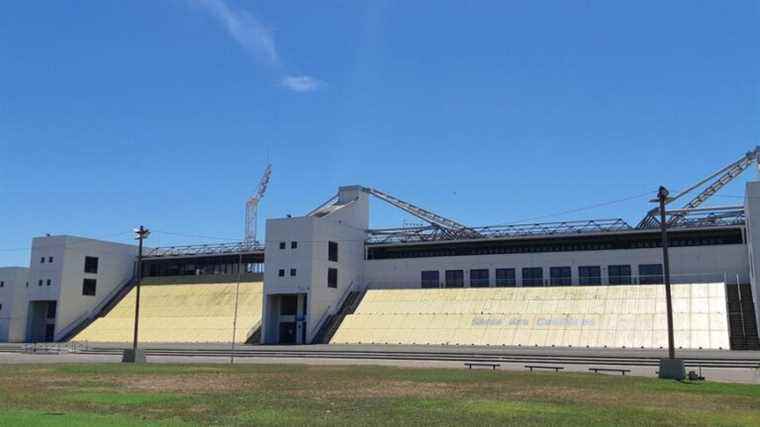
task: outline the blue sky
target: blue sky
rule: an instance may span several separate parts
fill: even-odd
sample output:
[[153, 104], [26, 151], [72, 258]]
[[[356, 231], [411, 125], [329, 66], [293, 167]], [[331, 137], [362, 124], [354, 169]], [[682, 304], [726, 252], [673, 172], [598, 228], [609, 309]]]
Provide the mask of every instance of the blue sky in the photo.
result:
[[[7, 2], [0, 17], [0, 218], [5, 227], [0, 240], [0, 265], [26, 265], [32, 236], [66, 233], [129, 242], [129, 229], [141, 223], [156, 230], [150, 245], [190, 244], [242, 237], [244, 200], [252, 193], [268, 159], [273, 163], [272, 183], [259, 212], [263, 218], [303, 214], [334, 193], [338, 185], [357, 184], [373, 186], [470, 225], [570, 219], [622, 217], [634, 224], [648, 208], [647, 196], [565, 214], [561, 212], [640, 195], [664, 183], [674, 189], [690, 184], [760, 143], [760, 7], [757, 1], [705, 2], [532, 1], [528, 2], [380, 1], [102, 0], [83, 2]], [[382, 208], [374, 210], [374, 226], [399, 226], [404, 216]], [[740, 203], [741, 185], [732, 185], [715, 204]]]

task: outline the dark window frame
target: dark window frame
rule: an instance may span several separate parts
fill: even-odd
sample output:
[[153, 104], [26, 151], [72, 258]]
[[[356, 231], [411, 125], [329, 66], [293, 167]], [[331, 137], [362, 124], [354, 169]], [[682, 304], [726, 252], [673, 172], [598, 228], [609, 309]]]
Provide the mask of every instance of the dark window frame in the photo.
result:
[[329, 269], [328, 267], [327, 278], [327, 284], [328, 288], [337, 288], [338, 282], [338, 269], [336, 268], [330, 267]]
[[421, 288], [440, 288], [440, 272], [437, 270], [428, 270], [424, 271], [421, 271]]
[[660, 284], [664, 283], [663, 266], [662, 264], [638, 264], [639, 280], [639, 284]]
[[495, 268], [495, 287], [516, 287], [517, 283], [516, 274], [516, 268]]
[[579, 285], [601, 285], [602, 280], [601, 277], [601, 266], [578, 266], [578, 278]]
[[97, 280], [92, 278], [84, 278], [82, 284], [82, 296], [96, 296], [97, 290]]
[[328, 261], [333, 262], [338, 262], [339, 258], [339, 246], [337, 242], [329, 241], [328, 242]]
[[632, 270], [631, 265], [625, 264], [617, 264], [615, 265], [608, 265], [608, 283], [611, 285], [627, 285], [632, 284]]
[[470, 287], [490, 287], [490, 273], [489, 269], [470, 269]]
[[97, 274], [99, 269], [99, 257], [85, 256], [84, 265], [84, 273], [93, 274]]
[[572, 285], [572, 268], [569, 266], [553, 266], [549, 268], [549, 277], [551, 286], [568, 286]]
[[453, 269], [451, 270], [445, 270], [445, 288], [464, 288], [464, 270], [460, 269]]
[[523, 267], [521, 271], [522, 283], [522, 287], [537, 287], [544, 286], [543, 275], [543, 267]]

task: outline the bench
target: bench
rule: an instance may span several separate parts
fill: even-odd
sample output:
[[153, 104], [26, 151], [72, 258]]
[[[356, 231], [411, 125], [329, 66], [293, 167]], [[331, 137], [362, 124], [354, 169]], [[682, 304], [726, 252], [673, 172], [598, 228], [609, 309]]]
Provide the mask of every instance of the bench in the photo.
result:
[[606, 368], [589, 368], [589, 371], [592, 371], [596, 373], [603, 372], [620, 372], [624, 377], [627, 372], [631, 372], [631, 370], [629, 369]]
[[555, 366], [535, 365], [525, 365], [525, 368], [529, 368], [532, 373], [534, 369], [552, 369], [556, 371], [554, 372], [559, 372], [559, 370], [563, 370], [565, 368], [560, 366]]
[[500, 364], [492, 363], [483, 363], [467, 362], [463, 364], [469, 368], [467, 369], [472, 369], [473, 366], [477, 366], [490, 367], [493, 369], [491, 370], [496, 370], [496, 368], [501, 366]]

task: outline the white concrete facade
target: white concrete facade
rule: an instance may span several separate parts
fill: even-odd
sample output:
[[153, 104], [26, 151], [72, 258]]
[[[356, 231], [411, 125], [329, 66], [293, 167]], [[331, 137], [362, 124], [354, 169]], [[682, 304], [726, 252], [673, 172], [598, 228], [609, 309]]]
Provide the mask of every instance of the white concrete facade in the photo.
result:
[[[490, 287], [495, 287], [495, 268], [514, 268], [516, 272], [517, 286], [522, 286], [521, 269], [527, 267], [542, 267], [545, 284], [549, 284], [549, 272], [551, 267], [571, 267], [573, 285], [579, 283], [579, 266], [601, 266], [601, 283], [609, 283], [608, 265], [630, 265], [632, 270], [632, 282], [637, 283], [637, 266], [647, 264], [660, 264], [662, 260], [662, 250], [658, 248], [641, 249], [513, 254], [460, 256], [372, 260], [365, 261], [364, 277], [369, 286], [381, 288], [406, 287], [412, 288], [421, 286], [421, 271], [438, 271], [443, 285], [446, 270], [464, 270], [464, 287], [470, 287], [469, 271], [476, 269], [489, 269]], [[749, 279], [747, 246], [743, 244], [731, 245], [680, 247], [670, 248], [671, 274], [673, 282], [694, 283], [725, 281], [729, 283], [747, 283]]]
[[751, 287], [755, 305], [756, 322], [760, 325], [760, 315], [758, 308], [760, 305], [760, 296], [758, 293], [760, 286], [757, 281], [760, 280], [760, 182], [756, 181], [751, 181], [746, 184], [745, 197], [745, 208], [747, 237], [748, 263], [747, 267], [751, 280]]
[[29, 269], [22, 267], [6, 267], [0, 269], [0, 342], [23, 342], [25, 338], [26, 306], [24, 303], [25, 290], [28, 283]]
[[[340, 301], [353, 286], [363, 285], [364, 248], [369, 220], [367, 195], [358, 187], [342, 187], [339, 192], [338, 208], [323, 216], [310, 216], [268, 220], [266, 227], [267, 243], [265, 251], [266, 268], [264, 275], [264, 304], [262, 324], [264, 342], [278, 342], [277, 325], [279, 316], [272, 295], [307, 294], [307, 304], [298, 328], [305, 327], [305, 342], [310, 342], [325, 315], [336, 313]], [[328, 256], [330, 242], [337, 244], [338, 252], [337, 261], [331, 261]], [[329, 269], [337, 269], [337, 282], [334, 287], [328, 285]], [[295, 269], [295, 276], [291, 276], [291, 269]]]
[[[339, 189], [339, 202], [331, 208], [319, 210], [309, 216], [267, 220], [267, 232], [264, 313], [263, 327], [271, 331], [262, 335], [264, 343], [277, 343], [276, 307], [269, 307], [267, 295], [300, 294], [307, 296], [308, 306], [306, 313], [307, 343], [312, 340], [327, 315], [336, 313], [348, 290], [367, 288], [420, 288], [422, 271], [437, 271], [441, 286], [445, 286], [446, 270], [462, 270], [464, 277], [464, 287], [470, 287], [470, 270], [488, 270], [489, 287], [495, 287], [496, 269], [511, 268], [515, 269], [516, 286], [522, 286], [522, 269], [541, 267], [545, 285], [550, 285], [551, 267], [570, 267], [572, 285], [580, 284], [579, 267], [600, 267], [602, 284], [610, 283], [609, 266], [630, 265], [631, 283], [639, 283], [639, 268], [643, 265], [662, 265], [662, 249], [657, 247], [629, 249], [587, 250], [452, 256], [432, 256], [384, 259], [367, 259], [369, 218], [367, 195], [358, 185]], [[760, 220], [760, 183], [749, 183], [747, 189], [747, 225], [733, 227], [736, 237], [741, 230], [741, 241], [671, 247], [671, 276], [674, 283], [694, 283], [723, 282], [731, 284], [752, 284], [754, 303], [760, 307], [760, 299], [754, 271], [760, 271], [760, 234], [747, 231]], [[329, 240], [340, 244], [340, 262], [336, 264], [326, 259]], [[327, 268], [339, 268], [339, 281], [336, 289], [326, 285]], [[654, 235], [655, 231], [634, 230], [630, 233]], [[297, 276], [291, 277], [290, 268], [297, 269]], [[297, 249], [291, 249], [292, 242], [297, 242]]]
[[[34, 238], [32, 244], [30, 268], [24, 268], [19, 277], [23, 277], [23, 288], [20, 279], [16, 279], [12, 308], [11, 334], [6, 339], [10, 341], [27, 341], [58, 340], [72, 324], [86, 314], [118, 287], [126, 283], [133, 275], [137, 251], [135, 246], [65, 235]], [[97, 262], [91, 264], [90, 272], [85, 271], [85, 261], [88, 256]], [[85, 279], [89, 280], [89, 291], [85, 292]], [[50, 330], [44, 331], [45, 326]]]

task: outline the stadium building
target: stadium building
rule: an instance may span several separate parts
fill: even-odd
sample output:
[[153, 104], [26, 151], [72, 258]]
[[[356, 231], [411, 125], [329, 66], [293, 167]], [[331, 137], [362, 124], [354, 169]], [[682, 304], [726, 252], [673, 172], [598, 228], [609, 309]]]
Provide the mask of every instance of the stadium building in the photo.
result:
[[[303, 216], [266, 220], [266, 246], [250, 242], [147, 249], [144, 257], [141, 302], [141, 342], [226, 342], [280, 344], [345, 343], [660, 348], [667, 345], [659, 210], [650, 211], [636, 226], [614, 219], [477, 227], [467, 226], [372, 188], [347, 185], [320, 207]], [[706, 200], [759, 160], [758, 148], [668, 200], [667, 219], [677, 348], [758, 349], [757, 275], [760, 270], [760, 187], [759, 181], [746, 182], [744, 205], [704, 207]], [[0, 269], [0, 338], [12, 341], [54, 341], [125, 342], [131, 340], [136, 280], [136, 246], [65, 236], [34, 238], [30, 268]], [[372, 196], [425, 221], [426, 225], [388, 229], [370, 229], [370, 202]]]

